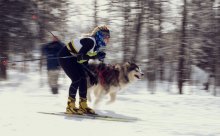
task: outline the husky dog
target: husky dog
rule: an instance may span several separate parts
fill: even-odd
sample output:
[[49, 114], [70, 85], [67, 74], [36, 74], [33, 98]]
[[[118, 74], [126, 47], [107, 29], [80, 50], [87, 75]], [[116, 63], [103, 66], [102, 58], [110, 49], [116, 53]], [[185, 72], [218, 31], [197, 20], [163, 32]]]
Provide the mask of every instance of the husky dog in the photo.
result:
[[127, 85], [137, 80], [142, 78], [144, 74], [142, 73], [140, 68], [134, 63], [127, 62], [125, 63], [120, 65], [120, 64], [113, 65], [99, 64], [89, 64], [89, 69], [98, 75], [98, 84], [93, 86], [91, 86], [88, 82], [88, 88], [87, 97], [90, 102], [91, 100], [91, 94], [93, 93], [95, 97], [94, 105], [97, 105], [100, 101], [103, 96], [108, 94], [110, 96], [110, 100], [107, 102], [108, 104], [114, 102], [116, 99], [116, 95], [118, 90], [122, 89]]

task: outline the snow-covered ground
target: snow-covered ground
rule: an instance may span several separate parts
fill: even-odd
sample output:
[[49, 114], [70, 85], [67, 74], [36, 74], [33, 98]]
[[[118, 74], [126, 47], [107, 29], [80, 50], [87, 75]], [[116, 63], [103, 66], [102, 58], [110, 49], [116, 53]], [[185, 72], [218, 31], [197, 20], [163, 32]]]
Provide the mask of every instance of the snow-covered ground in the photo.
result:
[[99, 113], [118, 117], [137, 118], [138, 120], [134, 122], [116, 122], [88, 119], [67, 118], [62, 116], [58, 116], [39, 114], [38, 111], [51, 112], [60, 112], [65, 110], [67, 100], [69, 81], [67, 78], [61, 78], [60, 81], [61, 87], [59, 95], [55, 96], [51, 94], [46, 82], [46, 76], [43, 77], [44, 82], [40, 82], [40, 74], [37, 72], [30, 72], [27, 74], [14, 71], [10, 71], [9, 80], [6, 82], [0, 81], [0, 136], [45, 136], [43, 135], [54, 136], [76, 135], [85, 136], [220, 136], [220, 98], [216, 97], [204, 92], [203, 95], [192, 93], [202, 91], [191, 87], [191, 93], [180, 95], [167, 93], [164, 85], [158, 85], [158, 89], [159, 91], [152, 95], [146, 90], [146, 81], [141, 81], [132, 85], [126, 90], [119, 93], [117, 101], [110, 105], [105, 105], [105, 99], [96, 110]]

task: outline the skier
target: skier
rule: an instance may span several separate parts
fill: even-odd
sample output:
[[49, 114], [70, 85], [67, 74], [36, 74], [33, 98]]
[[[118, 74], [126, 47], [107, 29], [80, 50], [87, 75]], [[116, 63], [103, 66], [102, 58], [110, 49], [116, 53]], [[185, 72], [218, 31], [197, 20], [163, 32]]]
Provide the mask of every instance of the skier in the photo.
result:
[[[46, 56], [47, 60], [47, 69], [48, 83], [50, 87], [53, 94], [58, 94], [58, 81], [60, 69], [60, 66], [57, 58], [58, 54], [58, 53], [65, 45], [64, 43], [60, 42], [56, 36], [53, 36], [53, 41], [43, 45], [42, 46], [41, 51], [42, 49], [42, 53], [41, 57]], [[40, 69], [42, 66], [42, 60], [44, 59], [41, 59], [40, 64]]]
[[[91, 34], [89, 34], [83, 37], [77, 38], [68, 43], [60, 52], [59, 55], [59, 61], [61, 66], [72, 82], [69, 88], [69, 93], [66, 111], [67, 114], [95, 114], [95, 111], [89, 107], [88, 108], [87, 101], [87, 81], [86, 79], [87, 75], [89, 76], [91, 85], [97, 84], [97, 75], [93, 75], [87, 68], [88, 63], [89, 59], [98, 59], [101, 61], [103, 61], [105, 57], [106, 53], [104, 52], [104, 48], [105, 48], [109, 41], [110, 36], [110, 32], [107, 26], [103, 26], [95, 27]], [[79, 108], [77, 108], [75, 104], [76, 98], [77, 89], [79, 89], [79, 98], [80, 96], [79, 104]], [[67, 56], [71, 56], [72, 57], [67, 57]]]

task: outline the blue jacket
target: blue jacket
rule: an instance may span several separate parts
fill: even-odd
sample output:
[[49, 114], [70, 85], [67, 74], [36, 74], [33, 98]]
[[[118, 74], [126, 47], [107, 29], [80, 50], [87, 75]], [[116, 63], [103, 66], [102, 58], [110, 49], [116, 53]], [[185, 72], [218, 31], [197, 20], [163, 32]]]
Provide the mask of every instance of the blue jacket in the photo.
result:
[[60, 65], [59, 66], [58, 58], [58, 54], [61, 49], [65, 46], [65, 44], [59, 41], [54, 41], [43, 45], [42, 47], [42, 51], [43, 55], [45, 55], [47, 58], [47, 69], [50, 70], [58, 69]]

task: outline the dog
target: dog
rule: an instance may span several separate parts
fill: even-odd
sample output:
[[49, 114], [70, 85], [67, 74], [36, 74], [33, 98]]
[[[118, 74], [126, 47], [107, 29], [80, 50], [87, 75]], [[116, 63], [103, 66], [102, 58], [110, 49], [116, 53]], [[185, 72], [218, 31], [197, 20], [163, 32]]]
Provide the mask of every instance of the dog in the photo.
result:
[[97, 105], [103, 97], [103, 96], [108, 95], [111, 97], [107, 103], [108, 104], [113, 103], [116, 99], [116, 97], [118, 90], [124, 89], [129, 84], [142, 78], [144, 75], [141, 70], [135, 63], [127, 62], [123, 64], [107, 65], [103, 63], [97, 64], [89, 64], [89, 70], [93, 72], [97, 75], [98, 79], [98, 84], [96, 85], [92, 85], [88, 83], [88, 88], [87, 97], [90, 102], [91, 102], [91, 95], [93, 94], [95, 98], [94, 103], [94, 105]]

